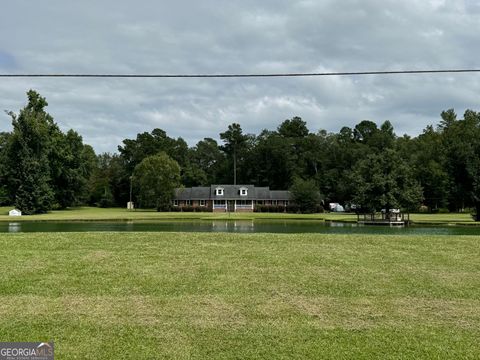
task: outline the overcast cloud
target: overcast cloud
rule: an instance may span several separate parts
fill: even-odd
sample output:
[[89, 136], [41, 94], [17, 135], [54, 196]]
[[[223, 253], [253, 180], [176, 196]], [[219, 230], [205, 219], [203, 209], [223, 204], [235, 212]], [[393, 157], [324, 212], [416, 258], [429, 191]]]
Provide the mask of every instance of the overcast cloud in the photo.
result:
[[[15, 0], [2, 3], [0, 27], [0, 73], [249, 73], [388, 70], [454, 68], [479, 68], [480, 5], [475, 0], [403, 0], [330, 0], [250, 0], [234, 1], [82, 0]], [[461, 115], [466, 108], [479, 110], [480, 74], [424, 75], [307, 78], [222, 79], [0, 79], [0, 108], [17, 111], [26, 103], [25, 92], [31, 88], [38, 90], [50, 104], [48, 109], [62, 129], [74, 128], [99, 152], [116, 150], [122, 139], [159, 127], [174, 137], [182, 137], [192, 145], [204, 137], [217, 137], [231, 122], [239, 122], [247, 133], [257, 133], [264, 128], [273, 129], [285, 119], [301, 115], [313, 132], [322, 129], [337, 131], [344, 125], [352, 126], [365, 118], [379, 123], [389, 118], [398, 133], [418, 134], [426, 125], [438, 122], [440, 111], [453, 107]], [[11, 130], [10, 118], [2, 113], [0, 117], [0, 131]]]

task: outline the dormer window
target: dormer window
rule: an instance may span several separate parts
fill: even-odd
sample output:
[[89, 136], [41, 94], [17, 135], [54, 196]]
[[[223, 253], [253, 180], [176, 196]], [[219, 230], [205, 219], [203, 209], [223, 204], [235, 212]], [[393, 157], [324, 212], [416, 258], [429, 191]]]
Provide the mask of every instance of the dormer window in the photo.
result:
[[248, 189], [244, 187], [240, 188], [240, 195], [243, 196], [247, 196], [248, 194]]
[[222, 188], [216, 188], [215, 191], [215, 195], [218, 196], [223, 196], [224, 194], [224, 189]]

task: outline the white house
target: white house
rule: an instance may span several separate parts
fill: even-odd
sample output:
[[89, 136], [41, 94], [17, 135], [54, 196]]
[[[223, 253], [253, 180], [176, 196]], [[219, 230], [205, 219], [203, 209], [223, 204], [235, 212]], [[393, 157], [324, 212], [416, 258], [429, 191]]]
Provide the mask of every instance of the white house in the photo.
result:
[[16, 209], [13, 209], [9, 211], [9, 216], [22, 216], [22, 212], [21, 211]]

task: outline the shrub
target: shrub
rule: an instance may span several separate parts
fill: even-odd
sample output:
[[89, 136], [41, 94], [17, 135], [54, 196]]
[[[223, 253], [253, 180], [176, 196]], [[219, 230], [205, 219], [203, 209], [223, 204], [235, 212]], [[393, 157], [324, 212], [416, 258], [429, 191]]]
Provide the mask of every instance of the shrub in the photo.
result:
[[254, 212], [271, 213], [281, 213], [286, 211], [286, 210], [285, 206], [281, 205], [256, 205], [254, 209]]
[[195, 208], [194, 207], [190, 205], [188, 205], [180, 207], [180, 211], [185, 212], [194, 212], [195, 210]]
[[170, 204], [162, 204], [164, 205], [159, 205], [157, 208], [157, 212], [171, 212], [173, 210], [173, 206]]

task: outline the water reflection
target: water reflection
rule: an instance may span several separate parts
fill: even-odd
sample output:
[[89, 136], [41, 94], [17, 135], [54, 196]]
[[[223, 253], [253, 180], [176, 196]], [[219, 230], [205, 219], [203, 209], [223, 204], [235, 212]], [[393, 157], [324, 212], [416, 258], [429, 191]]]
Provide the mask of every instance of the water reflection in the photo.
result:
[[8, 232], [11, 233], [22, 232], [21, 223], [9, 223], [8, 226]]
[[218, 232], [241, 233], [301, 233], [324, 234], [367, 234], [390, 235], [400, 234], [409, 235], [480, 235], [480, 226], [417, 226], [399, 227], [358, 225], [354, 223], [326, 222], [315, 220], [305, 220], [301, 221], [289, 220], [233, 220], [227, 220], [163, 221], [123, 221], [110, 222], [106, 221], [70, 222], [53, 221], [43, 222], [0, 222], [0, 233], [37, 232], [170, 232]]
[[232, 221], [226, 220], [213, 220], [211, 223], [211, 231], [216, 232], [255, 232], [255, 224], [253, 220], [236, 220]]

